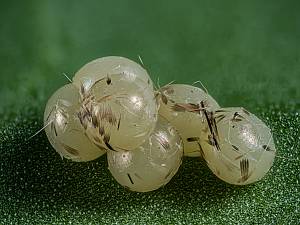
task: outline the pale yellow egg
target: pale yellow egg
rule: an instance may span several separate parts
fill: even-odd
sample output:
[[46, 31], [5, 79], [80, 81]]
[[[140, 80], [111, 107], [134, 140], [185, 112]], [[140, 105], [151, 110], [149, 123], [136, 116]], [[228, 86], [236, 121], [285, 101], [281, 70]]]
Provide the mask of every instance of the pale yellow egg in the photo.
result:
[[85, 134], [83, 129], [79, 121], [77, 114], [80, 107], [80, 96], [78, 88], [71, 84], [67, 84], [56, 91], [49, 99], [45, 109], [44, 116], [44, 125], [46, 126], [45, 131], [48, 138], [51, 144], [55, 149], [61, 156], [74, 161], [87, 161], [94, 160], [107, 152], [102, 148], [97, 146], [90, 141]]

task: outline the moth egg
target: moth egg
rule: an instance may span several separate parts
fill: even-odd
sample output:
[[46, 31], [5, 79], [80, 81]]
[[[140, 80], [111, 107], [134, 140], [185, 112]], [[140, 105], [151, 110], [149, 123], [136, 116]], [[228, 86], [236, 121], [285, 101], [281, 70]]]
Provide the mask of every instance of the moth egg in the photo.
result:
[[197, 87], [189, 85], [183, 84], [171, 84], [165, 86], [160, 89], [160, 103], [159, 114], [168, 120], [177, 130], [183, 141], [184, 151], [185, 156], [193, 157], [197, 157], [201, 156], [199, 144], [201, 133], [208, 130], [207, 124], [201, 110], [203, 108], [210, 110], [215, 110], [219, 108], [218, 103], [208, 94], [201, 89]]
[[71, 84], [67, 84], [56, 91], [50, 98], [47, 103], [44, 114], [44, 126], [46, 126], [45, 131], [48, 138], [51, 144], [54, 148], [61, 156], [71, 160], [80, 162], [93, 160], [103, 155], [106, 151], [102, 148], [95, 145], [84, 135], [84, 131], [81, 126], [77, 117], [77, 112], [79, 108], [80, 97], [79, 93], [78, 88]]
[[129, 59], [123, 57], [117, 56], [108, 56], [106, 57], [98, 58], [86, 64], [73, 76], [73, 82], [79, 89], [82, 84], [88, 89], [91, 86], [97, 81], [105, 78], [109, 75], [119, 74], [129, 81], [134, 82], [136, 78], [140, 79], [146, 84], [152, 87], [152, 82], [146, 70], [139, 64]]
[[266, 125], [266, 124], [254, 115], [243, 108], [234, 107], [232, 108], [222, 108], [213, 112], [205, 112], [207, 116], [207, 121], [211, 130], [201, 138], [201, 142], [203, 153], [203, 157], [209, 167], [217, 177], [228, 183], [238, 185], [243, 185], [253, 183], [263, 178], [272, 166], [275, 156], [276, 150], [271, 131]]
[[118, 183], [132, 191], [141, 192], [146, 192], [158, 189], [169, 182], [176, 173], [181, 164], [182, 156], [183, 155], [182, 142], [174, 127], [163, 118], [159, 117], [158, 122], [150, 137], [142, 145], [131, 151], [118, 151], [120, 152], [108, 151], [107, 155], [108, 159], [109, 170]]
[[157, 120], [158, 106], [154, 94], [153, 88], [147, 85], [141, 79], [136, 78], [134, 82], [130, 81], [120, 74], [109, 75], [106, 79], [96, 81], [87, 91], [82, 85], [81, 90], [82, 101], [81, 106], [78, 114], [81, 122], [81, 124], [91, 141], [103, 147], [114, 151], [135, 149], [145, 141], [153, 130]]

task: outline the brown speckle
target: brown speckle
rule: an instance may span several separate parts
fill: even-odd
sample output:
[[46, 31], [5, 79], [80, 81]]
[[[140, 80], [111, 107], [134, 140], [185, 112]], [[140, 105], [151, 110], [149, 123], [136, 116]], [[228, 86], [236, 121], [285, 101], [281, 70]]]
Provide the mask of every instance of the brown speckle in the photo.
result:
[[106, 81], [107, 85], [110, 85], [112, 82], [111, 78], [107, 76], [107, 77]]
[[167, 97], [163, 94], [162, 93], [161, 98], [162, 102], [166, 105], [167, 105], [168, 101]]
[[241, 177], [241, 181], [243, 181], [243, 182], [247, 180], [249, 177], [249, 160], [247, 159], [242, 159], [240, 162]]
[[170, 149], [170, 144], [168, 140], [168, 139], [161, 135], [157, 134], [155, 135], [157, 140], [164, 149]]
[[72, 155], [77, 156], [79, 155], [79, 151], [78, 150], [67, 145], [63, 143], [60, 143], [61, 145], [64, 149], [64, 150]]
[[197, 112], [197, 114], [200, 110], [200, 108], [198, 104], [189, 103], [185, 104], [187, 103], [177, 103], [172, 106], [172, 110], [180, 112], [186, 112], [184, 111], [191, 112]]
[[114, 151], [116, 151], [108, 142], [104, 142], [108, 149]]
[[105, 143], [109, 143], [110, 139], [110, 135], [108, 134], [104, 134], [103, 140]]
[[87, 128], [87, 124], [85, 119], [86, 115], [85, 113], [83, 116], [80, 110], [77, 114], [77, 116], [79, 120], [82, 127], [86, 130]]
[[239, 151], [239, 148], [237, 146], [233, 145], [232, 146], [233, 150], [238, 151]]
[[190, 142], [196, 142], [200, 140], [200, 138], [198, 137], [191, 137], [187, 138], [187, 141]]
[[219, 152], [220, 150], [220, 148], [218, 143], [216, 139], [213, 135], [208, 135], [208, 140], [206, 142], [217, 149]]
[[55, 122], [52, 122], [51, 125], [51, 129], [53, 133], [54, 133], [56, 137], [58, 136], [55, 124]]
[[250, 116], [250, 111], [249, 113], [246, 109], [242, 108], [242, 111], [249, 116]]
[[99, 126], [98, 133], [99, 131], [100, 136], [103, 136], [105, 132], [104, 127], [105, 126]]
[[80, 92], [82, 96], [85, 96], [85, 89], [83, 84], [81, 84], [80, 87]]
[[233, 116], [232, 121], [237, 122], [239, 122], [243, 120], [244, 119], [246, 119], [241, 115], [238, 113], [240, 112], [235, 112]]
[[220, 115], [214, 118], [218, 119], [215, 121], [218, 123], [223, 120], [226, 116], [224, 115]]
[[265, 149], [267, 151], [275, 151], [273, 150], [267, 145], [264, 145], [262, 146], [264, 150]]
[[118, 121], [117, 130], [121, 129], [120, 128], [121, 118], [121, 114]]
[[98, 123], [97, 117], [96, 117], [95, 113], [92, 113], [92, 123], [94, 128], [98, 127], [99, 124]]
[[52, 107], [52, 108], [47, 117], [46, 121], [49, 121], [49, 119], [51, 115], [55, 108], [56, 107]]
[[127, 174], [128, 177], [132, 185], [133, 183], [134, 185], [134, 183], [130, 175], [131, 174]]

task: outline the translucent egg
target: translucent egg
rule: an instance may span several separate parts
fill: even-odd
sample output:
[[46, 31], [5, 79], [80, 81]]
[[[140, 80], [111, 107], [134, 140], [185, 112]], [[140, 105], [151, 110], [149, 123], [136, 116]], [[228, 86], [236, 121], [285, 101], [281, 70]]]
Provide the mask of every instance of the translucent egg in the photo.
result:
[[221, 108], [213, 113], [205, 111], [210, 129], [208, 133], [202, 137], [201, 142], [203, 157], [209, 167], [215, 175], [226, 182], [233, 184], [240, 185], [250, 184], [259, 180], [268, 172], [273, 163], [276, 151], [271, 131], [263, 122], [254, 115], [242, 108]]
[[134, 82], [131, 81], [120, 75], [111, 75], [108, 83], [107, 80], [98, 80], [91, 88], [87, 90], [83, 87], [81, 88], [82, 104], [78, 115], [82, 125], [91, 141], [103, 147], [114, 151], [135, 149], [145, 141], [153, 130], [155, 126], [157, 119], [158, 108], [152, 87], [146, 84], [140, 79], [136, 78]]
[[105, 79], [111, 75], [118, 74], [122, 75], [126, 79], [130, 81], [134, 82], [136, 78], [138, 78], [143, 81], [148, 85], [152, 86], [152, 82], [146, 70], [141, 66], [137, 63], [133, 61], [123, 57], [117, 56], [109, 56], [107, 57], [99, 58], [90, 62], [85, 65], [77, 72], [73, 78], [73, 82], [79, 89], [83, 83], [83, 86], [87, 89], [95, 82], [101, 79]]
[[201, 154], [199, 144], [200, 137], [202, 132], [207, 132], [208, 127], [204, 117], [202, 112], [201, 114], [201, 109], [214, 110], [218, 109], [219, 107], [218, 103], [209, 95], [201, 89], [190, 85], [180, 84], [171, 84], [166, 86], [165, 86], [160, 89], [160, 105], [159, 114], [168, 120], [177, 130], [183, 141], [184, 149], [184, 155], [191, 157], [199, 157]]
[[168, 183], [176, 173], [181, 164], [183, 152], [181, 139], [177, 133], [174, 127], [161, 117], [159, 117], [158, 122], [155, 129], [147, 141], [142, 145], [131, 151], [122, 151], [118, 152], [108, 151], [107, 158], [108, 156], [108, 161], [109, 169], [115, 179], [123, 186], [133, 191], [144, 192], [155, 190]]
[[44, 117], [45, 131], [48, 138], [51, 144], [55, 149], [61, 156], [74, 161], [88, 161], [93, 160], [101, 156], [106, 152], [104, 149], [100, 148], [95, 145], [85, 136], [84, 131], [81, 126], [77, 117], [77, 112], [80, 106], [79, 105], [80, 97], [78, 89], [73, 84], [68, 84], [59, 89], [52, 95], [47, 104], [45, 110]]

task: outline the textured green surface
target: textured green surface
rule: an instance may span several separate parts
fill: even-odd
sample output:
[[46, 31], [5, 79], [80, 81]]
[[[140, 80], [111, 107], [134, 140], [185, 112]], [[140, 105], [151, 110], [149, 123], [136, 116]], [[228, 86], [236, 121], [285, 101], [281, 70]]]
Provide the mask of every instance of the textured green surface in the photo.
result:
[[[211, 224], [300, 224], [300, 136], [300, 6], [298, 1], [239, 1], [191, 1], [149, 2], [99, 1], [94, 0], [84, 4], [79, 1], [11, 1], [3, 3], [0, 10], [0, 63], [1, 67], [0, 78], [0, 156], [0, 224], [112, 224]], [[62, 161], [51, 147], [43, 132], [30, 141], [25, 140], [42, 126], [42, 115], [47, 98], [59, 87], [67, 82], [61, 74], [65, 72], [71, 76], [84, 63], [95, 58], [108, 55], [122, 55], [136, 60], [139, 53], [155, 81], [159, 77], [161, 84], [174, 80], [181, 83], [190, 83], [200, 79], [222, 106], [243, 106], [263, 119], [273, 130], [279, 155], [289, 159], [277, 158], [271, 172], [261, 182], [245, 187], [230, 186], [216, 179], [205, 165], [198, 159], [185, 159], [178, 173], [167, 186], [157, 191], [145, 194], [128, 192], [118, 185], [109, 174], [105, 157], [89, 163], [73, 163], [66, 160]]]

